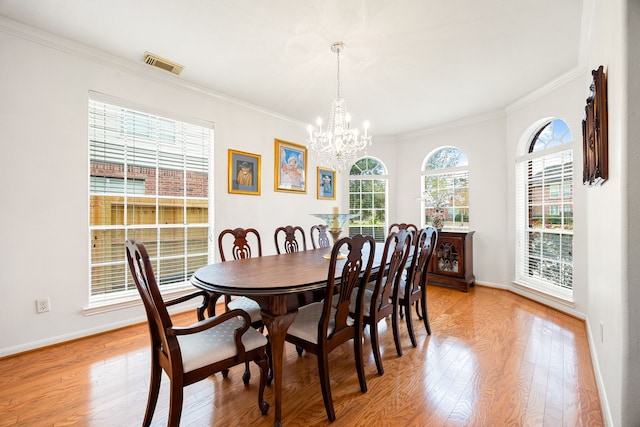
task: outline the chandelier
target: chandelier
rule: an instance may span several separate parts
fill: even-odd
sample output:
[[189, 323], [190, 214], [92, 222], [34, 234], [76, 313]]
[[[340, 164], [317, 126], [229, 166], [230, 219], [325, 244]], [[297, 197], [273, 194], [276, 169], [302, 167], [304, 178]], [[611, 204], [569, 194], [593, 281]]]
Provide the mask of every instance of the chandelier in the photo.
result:
[[309, 136], [306, 146], [316, 152], [321, 163], [334, 169], [340, 171], [350, 168], [355, 161], [358, 152], [371, 144], [371, 137], [367, 132], [369, 125], [365, 120], [363, 125], [364, 131], [361, 135], [357, 128], [352, 129], [350, 125], [350, 116], [347, 111], [345, 99], [340, 96], [340, 53], [344, 48], [344, 42], [334, 42], [331, 47], [332, 52], [337, 53], [337, 97], [332, 100], [328, 126], [323, 130], [322, 125], [322, 119], [318, 118], [316, 123], [317, 127], [308, 126]]

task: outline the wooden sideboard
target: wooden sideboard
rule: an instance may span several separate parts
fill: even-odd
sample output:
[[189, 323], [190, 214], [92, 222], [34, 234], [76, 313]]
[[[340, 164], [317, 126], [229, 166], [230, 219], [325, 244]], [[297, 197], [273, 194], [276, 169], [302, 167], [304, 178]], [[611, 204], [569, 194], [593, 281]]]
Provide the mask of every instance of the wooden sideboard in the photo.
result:
[[469, 287], [473, 287], [475, 282], [475, 277], [473, 273], [473, 237], [474, 231], [462, 232], [439, 231], [438, 236], [438, 240], [429, 266], [427, 280], [428, 284], [455, 288], [465, 292], [469, 292]]

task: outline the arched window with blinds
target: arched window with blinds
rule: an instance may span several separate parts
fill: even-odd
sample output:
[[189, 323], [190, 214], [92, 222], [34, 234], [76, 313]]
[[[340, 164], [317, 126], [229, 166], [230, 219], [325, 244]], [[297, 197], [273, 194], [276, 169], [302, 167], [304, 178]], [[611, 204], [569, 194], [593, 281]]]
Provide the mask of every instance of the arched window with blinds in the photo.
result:
[[573, 140], [569, 126], [561, 119], [553, 119], [543, 124], [532, 136], [525, 152], [516, 160], [516, 282], [556, 297], [571, 301], [573, 297]]
[[359, 233], [373, 236], [376, 241], [383, 242], [386, 236], [387, 222], [387, 209], [388, 175], [386, 167], [378, 160], [371, 157], [365, 157], [356, 161], [350, 170], [349, 189], [349, 213], [360, 215], [350, 221], [349, 228], [350, 237]]
[[469, 183], [468, 160], [464, 152], [456, 147], [447, 146], [438, 148], [425, 158], [421, 172], [422, 186], [421, 208], [422, 212], [422, 225], [429, 225], [433, 223], [434, 214], [438, 213], [444, 216], [444, 230], [469, 230]]

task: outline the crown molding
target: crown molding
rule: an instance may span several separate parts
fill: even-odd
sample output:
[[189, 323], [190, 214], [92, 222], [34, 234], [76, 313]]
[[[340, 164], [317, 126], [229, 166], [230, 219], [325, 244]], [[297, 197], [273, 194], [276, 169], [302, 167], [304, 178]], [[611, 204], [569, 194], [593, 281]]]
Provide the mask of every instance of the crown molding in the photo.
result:
[[454, 129], [488, 121], [493, 119], [505, 117], [505, 112], [502, 110], [494, 110], [492, 111], [445, 123], [440, 125], [406, 133], [401, 134], [397, 136], [397, 141], [402, 141], [427, 135], [439, 133], [447, 130]]
[[276, 112], [213, 90], [209, 88], [182, 80], [176, 75], [148, 66], [142, 62], [138, 63], [104, 52], [87, 45], [69, 40], [29, 26], [0, 15], [0, 31], [46, 47], [121, 71], [136, 75], [151, 81], [155, 81], [196, 92], [213, 98], [249, 109], [286, 122], [306, 127], [306, 123], [300, 121]]

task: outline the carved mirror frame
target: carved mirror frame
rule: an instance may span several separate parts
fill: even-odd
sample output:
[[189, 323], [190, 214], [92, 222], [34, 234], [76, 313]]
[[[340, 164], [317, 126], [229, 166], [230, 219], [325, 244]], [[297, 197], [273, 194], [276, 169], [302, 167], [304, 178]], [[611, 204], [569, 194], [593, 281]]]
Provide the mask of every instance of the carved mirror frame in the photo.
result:
[[593, 81], [590, 87], [590, 94], [586, 101], [585, 114], [582, 124], [583, 140], [583, 184], [590, 186], [600, 185], [606, 181], [608, 177], [608, 131], [607, 108], [607, 85], [606, 76], [602, 65], [596, 70], [592, 70]]

